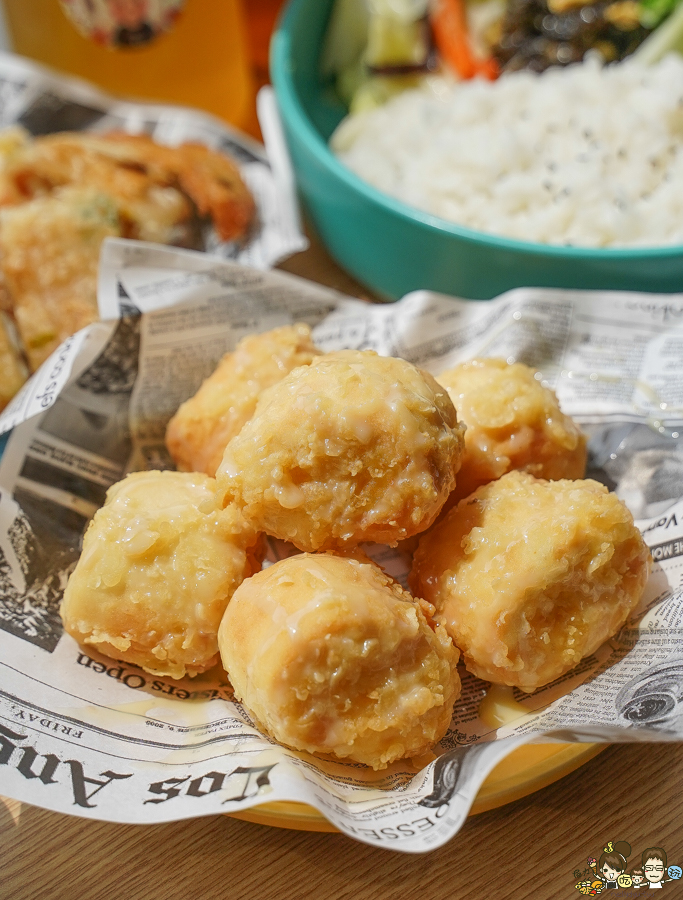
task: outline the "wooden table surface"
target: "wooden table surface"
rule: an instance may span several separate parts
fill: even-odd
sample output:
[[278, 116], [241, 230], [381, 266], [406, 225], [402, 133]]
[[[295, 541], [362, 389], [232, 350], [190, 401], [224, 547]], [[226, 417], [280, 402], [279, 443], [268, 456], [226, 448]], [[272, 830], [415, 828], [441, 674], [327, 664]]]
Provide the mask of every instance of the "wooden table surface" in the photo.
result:
[[[151, 826], [118, 825], [77, 819], [0, 798], [0, 900], [249, 900], [451, 900], [455, 898], [577, 898], [575, 870], [584, 871], [587, 857], [598, 857], [607, 841], [626, 840], [633, 849], [630, 865], [645, 847], [663, 846], [671, 863], [683, 864], [683, 744], [633, 744], [608, 747], [584, 766], [543, 790], [493, 811], [472, 816], [449, 844], [426, 855], [410, 856], [366, 846], [339, 834], [312, 833], [265, 827], [222, 816]], [[310, 250], [287, 262], [283, 268], [350, 293], [369, 296], [314, 244]], [[662, 896], [683, 896], [682, 881], [664, 884]]]

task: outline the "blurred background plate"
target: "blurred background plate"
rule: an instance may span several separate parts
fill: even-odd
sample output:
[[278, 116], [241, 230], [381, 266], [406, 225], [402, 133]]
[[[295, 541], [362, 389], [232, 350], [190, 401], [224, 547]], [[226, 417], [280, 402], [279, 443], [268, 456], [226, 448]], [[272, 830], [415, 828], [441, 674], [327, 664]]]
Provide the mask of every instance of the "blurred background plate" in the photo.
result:
[[319, 56], [333, 0], [290, 0], [271, 43], [271, 75], [301, 196], [311, 220], [334, 258], [357, 278], [387, 298], [397, 298], [411, 290], [425, 288], [473, 299], [489, 299], [510, 288], [524, 286], [676, 292], [683, 290], [683, 248], [591, 249], [534, 244], [484, 234], [450, 223], [414, 209], [371, 188], [338, 161], [327, 146], [327, 140], [346, 112], [330, 84], [320, 76]]

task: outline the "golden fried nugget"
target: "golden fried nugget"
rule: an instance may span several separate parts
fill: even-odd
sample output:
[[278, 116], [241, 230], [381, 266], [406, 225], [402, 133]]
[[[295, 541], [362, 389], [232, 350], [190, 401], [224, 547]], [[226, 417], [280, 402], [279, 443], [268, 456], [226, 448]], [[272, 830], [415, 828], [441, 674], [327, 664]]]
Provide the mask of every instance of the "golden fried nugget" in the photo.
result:
[[432, 377], [404, 360], [379, 356], [371, 351], [344, 350], [322, 356], [306, 367], [299, 367], [262, 394], [253, 417], [227, 447], [216, 475], [220, 495], [226, 503], [235, 501], [256, 528], [305, 550], [333, 549], [369, 541], [390, 544], [426, 529], [434, 521], [453, 485], [463, 447], [463, 431], [447, 393]]
[[518, 687], [528, 693], [558, 677], [595, 650], [622, 626], [642, 595], [651, 565], [650, 553], [624, 504], [604, 486], [592, 480], [541, 480], [515, 470], [482, 487], [463, 500], [420, 541], [410, 578], [411, 590], [436, 606], [435, 621], [442, 623], [462, 652], [468, 669], [483, 680]]
[[28, 371], [14, 340], [11, 331], [11, 325], [4, 313], [0, 311], [0, 411], [4, 408], [28, 378]]
[[556, 395], [536, 378], [535, 370], [521, 363], [508, 364], [505, 360], [493, 358], [475, 358], [437, 376], [437, 381], [447, 388], [461, 421], [466, 424], [465, 453], [454, 492], [448, 503], [449, 507], [479, 487], [514, 469], [528, 472], [536, 477], [554, 480], [564, 478], [583, 478], [586, 462], [586, 439], [578, 426], [560, 410]]
[[103, 654], [138, 665], [150, 673], [178, 678], [203, 672], [218, 662], [217, 632], [223, 613], [236, 587], [259, 566], [259, 539], [233, 506], [220, 510], [215, 503], [215, 481], [204, 474], [151, 471], [132, 474], [108, 490], [106, 503], [95, 515], [85, 535], [81, 557], [67, 585], [61, 609], [65, 630], [77, 640], [98, 649]]
[[76, 188], [65, 188], [51, 196], [38, 198], [19, 206], [0, 209], [0, 268], [13, 302], [13, 312], [31, 369], [35, 370], [63, 340], [98, 318], [96, 287], [99, 252], [104, 237], [120, 235], [118, 215], [115, 205], [107, 196], [96, 191]]
[[431, 629], [415, 600], [372, 563], [328, 554], [303, 554], [280, 561], [246, 581], [236, 590], [220, 625], [218, 646], [237, 696], [273, 738], [293, 748], [353, 760], [380, 770], [396, 759], [423, 754], [446, 733], [460, 686], [456, 665], [459, 654], [442, 628]]
[[313, 359], [322, 353], [312, 344], [310, 329], [303, 323], [274, 329], [265, 333], [244, 337], [233, 352], [225, 354], [212, 374], [205, 380], [196, 394], [180, 406], [168, 425], [166, 433], [166, 443], [170, 454], [180, 471], [199, 471], [214, 476], [223, 456], [227, 444], [253, 415], [259, 397], [264, 389], [276, 383], [297, 366], [310, 364]]

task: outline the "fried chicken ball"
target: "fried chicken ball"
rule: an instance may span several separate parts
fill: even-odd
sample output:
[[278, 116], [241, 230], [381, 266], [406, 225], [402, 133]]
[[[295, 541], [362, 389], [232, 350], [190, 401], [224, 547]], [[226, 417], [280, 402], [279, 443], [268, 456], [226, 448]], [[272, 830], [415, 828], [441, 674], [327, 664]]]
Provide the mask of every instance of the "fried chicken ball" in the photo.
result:
[[381, 357], [371, 351], [343, 350], [320, 357], [307, 367], [297, 368], [261, 396], [253, 417], [228, 446], [216, 474], [219, 492], [225, 503], [234, 501], [256, 528], [307, 551], [333, 549], [370, 541], [391, 544], [426, 529], [435, 519], [454, 483], [463, 447], [463, 431], [447, 393], [430, 375], [401, 359]]
[[[197, 142], [187, 142], [173, 148], [159, 145], [147, 135], [133, 135], [122, 132], [111, 132], [103, 136], [103, 141], [109, 141], [99, 151], [119, 158], [121, 163], [145, 165], [150, 173], [155, 172], [161, 180], [171, 182], [177, 181], [180, 189], [191, 198], [200, 216], [209, 217], [221, 240], [228, 241], [244, 238], [254, 221], [256, 214], [256, 204], [234, 161], [225, 155]], [[117, 154], [113, 148], [118, 143]]]
[[233, 506], [221, 510], [216, 504], [214, 480], [204, 475], [159, 471], [133, 473], [109, 489], [105, 504], [95, 515], [85, 535], [82, 555], [67, 585], [60, 613], [66, 630], [75, 640], [92, 646], [105, 655], [138, 665], [152, 674], [179, 678], [206, 670], [218, 662], [217, 632], [223, 612], [238, 584], [260, 566], [258, 538]]
[[374, 563], [322, 553], [297, 555], [280, 561], [244, 582], [236, 591], [221, 622], [218, 639], [222, 658], [236, 694], [269, 735], [291, 748], [353, 760], [381, 770], [394, 760], [423, 754], [446, 733], [460, 686], [456, 665], [459, 654], [442, 628], [431, 629], [418, 603]]
[[115, 236], [194, 247], [200, 239], [201, 219], [209, 218], [221, 240], [245, 240], [257, 213], [254, 201], [234, 162], [222, 154], [193, 142], [174, 147], [159, 145], [147, 135], [97, 134], [86, 132], [65, 132], [33, 137], [21, 127], [0, 129], [0, 309], [12, 313], [32, 371], [36, 369], [65, 338], [97, 319], [97, 270], [101, 245], [106, 237]]
[[168, 424], [166, 435], [166, 446], [180, 471], [198, 471], [214, 477], [228, 443], [253, 415], [258, 398], [264, 389], [276, 383], [297, 366], [310, 364], [321, 352], [312, 342], [308, 325], [299, 323], [243, 338], [233, 352], [225, 354], [214, 371], [203, 383], [195, 395], [182, 404]]
[[468, 669], [482, 679], [531, 691], [557, 678], [595, 650], [621, 627], [642, 596], [651, 565], [650, 553], [624, 504], [604, 486], [592, 480], [541, 480], [515, 470], [482, 487], [463, 500], [420, 541], [409, 580], [412, 591], [436, 606], [435, 620], [443, 624], [461, 651]]
[[539, 383], [534, 369], [521, 363], [508, 364], [505, 360], [494, 358], [475, 358], [437, 375], [438, 382], [447, 388], [459, 417], [466, 424], [465, 453], [454, 493], [449, 500], [449, 507], [479, 487], [514, 469], [525, 471], [539, 478], [554, 480], [565, 478], [575, 479], [584, 477], [586, 461], [586, 438], [571, 418], [561, 412], [555, 392]]

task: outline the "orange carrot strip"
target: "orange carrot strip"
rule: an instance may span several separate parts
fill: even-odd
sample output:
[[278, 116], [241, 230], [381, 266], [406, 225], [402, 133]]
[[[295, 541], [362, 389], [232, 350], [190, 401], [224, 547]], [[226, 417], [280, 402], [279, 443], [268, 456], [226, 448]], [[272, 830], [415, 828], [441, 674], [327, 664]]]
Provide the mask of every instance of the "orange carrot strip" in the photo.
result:
[[498, 70], [496, 61], [491, 58], [483, 61], [477, 60], [472, 51], [469, 39], [465, 4], [464, 0], [437, 0], [430, 16], [435, 43], [441, 57], [462, 79], [469, 79], [480, 73], [490, 80], [497, 78]]

